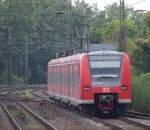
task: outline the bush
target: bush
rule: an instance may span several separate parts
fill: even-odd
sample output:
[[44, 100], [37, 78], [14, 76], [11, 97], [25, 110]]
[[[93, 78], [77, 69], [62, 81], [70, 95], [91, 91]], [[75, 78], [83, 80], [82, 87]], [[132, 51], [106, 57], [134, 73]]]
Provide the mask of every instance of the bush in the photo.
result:
[[150, 95], [150, 73], [146, 73], [142, 74], [139, 76], [132, 75], [132, 98], [133, 96], [132, 104], [132, 108], [136, 110], [137, 111], [143, 112], [150, 113], [150, 99], [149, 101]]
[[12, 75], [12, 79], [11, 84], [24, 84], [24, 80], [20, 77], [18, 76]]

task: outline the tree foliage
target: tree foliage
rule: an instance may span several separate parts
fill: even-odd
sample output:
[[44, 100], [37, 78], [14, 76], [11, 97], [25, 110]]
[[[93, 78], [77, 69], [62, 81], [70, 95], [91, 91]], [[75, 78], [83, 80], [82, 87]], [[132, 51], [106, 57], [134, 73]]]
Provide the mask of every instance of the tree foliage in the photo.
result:
[[132, 76], [132, 93], [133, 91], [132, 96], [133, 97], [132, 104], [132, 108], [137, 111], [145, 112], [146, 113], [150, 113], [150, 102], [149, 98], [150, 88], [150, 73], [146, 73], [144, 74], [144, 73], [139, 76]]
[[90, 6], [84, 2], [78, 2], [75, 6], [71, 5], [71, 1], [69, 0], [17, 0], [0, 0], [0, 31], [1, 29], [0, 38], [0, 83], [6, 84], [10, 81], [10, 84], [17, 83], [21, 81], [23, 83], [25, 79], [25, 49], [28, 45], [29, 54], [28, 52], [29, 62], [28, 66], [29, 70], [29, 83], [46, 83], [47, 69], [47, 64], [50, 59], [55, 58], [55, 53], [62, 50], [67, 49], [74, 47], [79, 47], [79, 42], [77, 39], [77, 35], [75, 25], [77, 29], [81, 36], [84, 34], [85, 30], [87, 31], [89, 27], [89, 23], [90, 23], [88, 18], [89, 14], [93, 12]]
[[[76, 1], [76, 5], [72, 5], [70, 0], [4, 0], [0, 0], [0, 83], [8, 83], [9, 80], [12, 83], [22, 82], [23, 84], [25, 77], [25, 49], [28, 45], [29, 54], [28, 52], [29, 62], [29, 83], [46, 83], [46, 78], [47, 64], [50, 59], [54, 58], [56, 52], [71, 48], [80, 46], [78, 36], [82, 37], [86, 36], [87, 39], [83, 42], [94, 43], [114, 43], [117, 47], [119, 43], [120, 22], [119, 7], [120, 6], [116, 3], [106, 6], [104, 10], [101, 11], [96, 8], [96, 6], [91, 6], [83, 1]], [[132, 62], [135, 67], [142, 72], [150, 71], [149, 64], [149, 43], [149, 39], [150, 27], [149, 23], [150, 17], [149, 12], [146, 13], [134, 11], [134, 9], [126, 6], [125, 11], [125, 22], [126, 38], [127, 52], [131, 57]], [[8, 79], [8, 75], [10, 75], [11, 79]]]

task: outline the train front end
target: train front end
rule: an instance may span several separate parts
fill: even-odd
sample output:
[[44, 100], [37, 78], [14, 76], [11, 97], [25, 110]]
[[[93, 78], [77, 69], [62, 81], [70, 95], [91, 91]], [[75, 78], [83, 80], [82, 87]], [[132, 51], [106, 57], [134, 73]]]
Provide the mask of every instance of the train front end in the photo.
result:
[[104, 52], [100, 51], [102, 52], [93, 52], [88, 54], [91, 80], [91, 95], [93, 99], [94, 103], [94, 108], [96, 108], [96, 111], [103, 113], [109, 113], [118, 114], [119, 111], [124, 111], [126, 107], [130, 102], [131, 104], [131, 99], [130, 80], [130, 64], [128, 56], [124, 53], [109, 51]]

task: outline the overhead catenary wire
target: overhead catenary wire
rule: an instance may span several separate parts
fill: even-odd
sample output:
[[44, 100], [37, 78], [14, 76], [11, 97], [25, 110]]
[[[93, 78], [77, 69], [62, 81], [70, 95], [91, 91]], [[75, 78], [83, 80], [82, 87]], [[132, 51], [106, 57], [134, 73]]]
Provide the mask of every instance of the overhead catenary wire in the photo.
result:
[[148, 0], [139, 0], [141, 1], [136, 2], [130, 5], [132, 6], [140, 4]]

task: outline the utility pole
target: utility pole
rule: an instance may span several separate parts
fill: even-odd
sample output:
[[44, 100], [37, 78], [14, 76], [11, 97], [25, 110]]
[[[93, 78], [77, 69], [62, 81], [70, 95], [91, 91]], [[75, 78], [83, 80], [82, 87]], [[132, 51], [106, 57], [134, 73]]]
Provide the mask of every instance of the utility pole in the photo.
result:
[[70, 47], [70, 40], [71, 42], [70, 37], [70, 20], [71, 6], [71, 0], [67, 0], [65, 6], [66, 4], [65, 12], [67, 13], [66, 16], [66, 27], [67, 31], [66, 29], [67, 33], [67, 39], [66, 37], [67, 41], [67, 47], [69, 51]]
[[119, 51], [121, 52], [125, 52], [126, 48], [125, 37], [125, 11], [124, 0], [120, 0], [120, 38]]
[[65, 31], [66, 36], [65, 37], [66, 47], [69, 51], [70, 48], [71, 38], [71, 33], [70, 35], [71, 31], [70, 32], [71, 28], [71, 16], [72, 18], [71, 14], [72, 16], [71, 7], [72, 3], [71, 0], [63, 0], [63, 3], [62, 0], [58, 1], [63, 5], [64, 8], [62, 8], [62, 11], [58, 11], [57, 14], [65, 14], [65, 24], [66, 28], [65, 26], [66, 32]]
[[29, 51], [28, 43], [26, 41], [25, 46], [25, 84], [28, 84], [29, 74], [29, 69], [28, 65], [29, 61], [28, 59]]
[[[7, 84], [11, 84], [11, 80], [13, 79], [11, 79], [12, 73], [12, 59], [11, 55], [12, 49], [12, 31], [11, 24], [10, 15], [8, 15], [8, 17], [9, 24], [7, 28], [8, 30], [8, 73], [7, 80]], [[10, 13], [11, 5], [10, 4], [10, 0], [8, 0], [8, 7], [9, 9], [8, 14]]]
[[83, 40], [86, 39], [85, 30], [83, 36], [80, 36], [76, 25], [75, 27], [77, 36], [80, 41], [80, 48], [82, 52], [83, 48]]
[[12, 60], [11, 54], [12, 50], [12, 34], [11, 27], [8, 27], [8, 44], [9, 48], [8, 55], [8, 84], [11, 84], [11, 80], [12, 70], [12, 62], [11, 64]]

